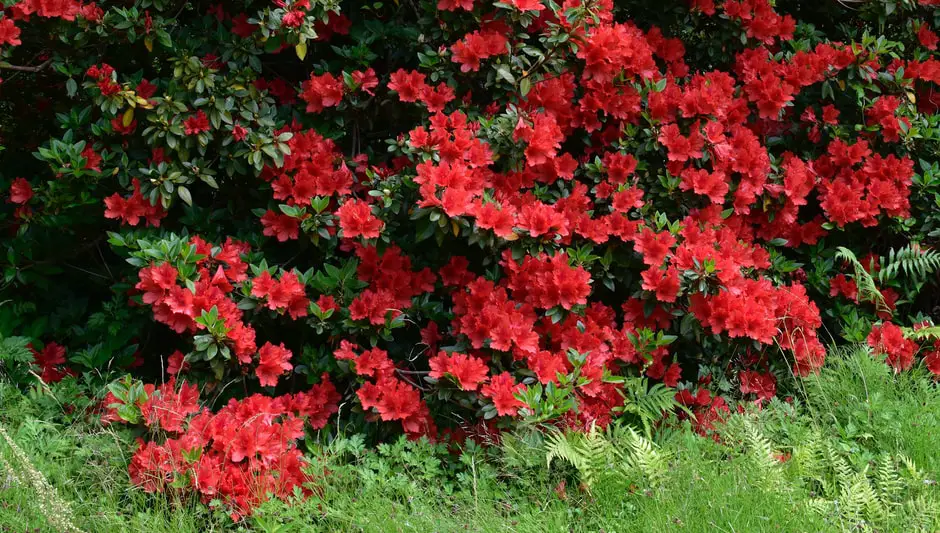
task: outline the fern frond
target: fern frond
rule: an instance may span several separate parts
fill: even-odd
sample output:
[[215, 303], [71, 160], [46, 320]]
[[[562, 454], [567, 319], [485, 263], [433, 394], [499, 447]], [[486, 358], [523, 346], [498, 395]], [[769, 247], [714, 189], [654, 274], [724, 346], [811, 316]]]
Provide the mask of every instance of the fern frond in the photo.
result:
[[852, 266], [853, 270], [853, 277], [858, 289], [858, 296], [860, 300], [873, 302], [878, 310], [892, 313], [883, 296], [877, 287], [875, 280], [869, 273], [851, 250], [841, 246], [836, 248], [835, 258], [844, 261]]
[[795, 447], [792, 453], [791, 461], [796, 464], [801, 476], [822, 483], [829, 465], [825, 463], [823, 455], [824, 451], [823, 439], [818, 430], [813, 430], [801, 445]]
[[904, 485], [895, 464], [890, 455], [885, 455], [879, 460], [877, 469], [875, 472], [875, 483], [879, 493], [880, 500], [887, 506], [895, 506], [896, 502], [901, 499], [904, 488]]
[[812, 498], [807, 501], [806, 505], [809, 510], [821, 516], [829, 516], [833, 514], [835, 509], [835, 502], [821, 498]]
[[546, 461], [549, 468], [554, 460], [561, 460], [573, 466], [577, 472], [580, 480], [590, 491], [602, 478], [612, 475], [632, 479], [638, 473], [653, 485], [658, 485], [668, 472], [668, 457], [661, 453], [652, 442], [641, 435], [632, 427], [613, 424], [604, 431], [598, 430], [594, 424], [585, 432], [565, 432], [556, 429], [550, 430], [545, 440]]
[[940, 252], [930, 248], [921, 247], [919, 243], [910, 243], [898, 250], [890, 249], [888, 255], [881, 258], [881, 268], [877, 274], [878, 282], [883, 284], [896, 278], [902, 271], [905, 276], [915, 281], [923, 282], [931, 274], [940, 270]]
[[867, 467], [853, 475], [850, 484], [843, 486], [840, 496], [841, 511], [843, 516], [850, 522], [861, 525], [867, 522], [883, 523], [887, 518], [889, 514], [883, 503], [879, 499], [867, 476]]
[[611, 443], [605, 437], [604, 433], [598, 431], [593, 422], [588, 432], [584, 434], [580, 440], [581, 445], [579, 451], [582, 457], [582, 465], [581, 472], [582, 480], [587, 487], [593, 487], [597, 481], [604, 473], [609, 471], [614, 462], [615, 451]]
[[624, 466], [640, 473], [653, 485], [661, 484], [668, 470], [668, 460], [667, 456], [659, 452], [653, 443], [638, 433], [632, 428], [627, 427], [627, 434], [626, 443], [629, 453], [625, 456]]
[[647, 378], [631, 378], [624, 382], [624, 392], [625, 400], [622, 412], [632, 414], [638, 418], [644, 429], [644, 433], [647, 438], [652, 438], [652, 431], [654, 424], [662, 418], [663, 414], [675, 410], [679, 405], [675, 398], [675, 391], [660, 383], [649, 386]]
[[582, 458], [576, 446], [571, 441], [578, 438], [577, 434], [567, 434], [559, 430], [552, 430], [548, 435], [546, 442], [546, 466], [551, 467], [552, 462], [556, 459], [560, 459], [570, 464], [580, 471], [583, 463]]
[[915, 531], [937, 531], [940, 526], [940, 505], [935, 498], [930, 498], [922, 494], [915, 498], [905, 502], [903, 507], [900, 512], [901, 515], [907, 517], [907, 523], [910, 530]]
[[751, 418], [744, 418], [742, 426], [743, 439], [747, 449], [748, 456], [758, 471], [762, 473], [759, 483], [770, 488], [774, 487], [779, 488], [785, 485], [783, 481], [780, 464], [773, 454], [774, 447]]

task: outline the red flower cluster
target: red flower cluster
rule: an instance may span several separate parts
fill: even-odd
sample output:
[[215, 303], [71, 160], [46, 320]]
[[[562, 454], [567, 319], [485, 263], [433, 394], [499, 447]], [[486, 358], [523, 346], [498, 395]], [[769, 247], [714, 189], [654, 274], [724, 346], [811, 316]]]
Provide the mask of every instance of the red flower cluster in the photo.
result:
[[47, 383], [55, 383], [61, 380], [68, 375], [74, 375], [74, 371], [63, 367], [66, 363], [65, 355], [66, 351], [64, 347], [54, 342], [51, 342], [46, 344], [41, 351], [36, 351], [30, 344], [29, 348], [33, 351], [34, 357], [34, 364], [38, 366], [40, 370], [40, 378]]
[[936, 376], [940, 376], [940, 340], [936, 340], [930, 348], [926, 349], [923, 359], [925, 365], [928, 370], [929, 371]]
[[29, 182], [23, 178], [15, 178], [12, 182], [10, 188], [9, 202], [16, 204], [27, 204], [33, 196], [34, 192]]
[[590, 290], [591, 275], [580, 266], [576, 267], [569, 266], [568, 255], [561, 253], [548, 257], [542, 254], [536, 257], [526, 256], [520, 264], [511, 258], [511, 253], [508, 249], [503, 255], [502, 263], [508, 275], [507, 286], [512, 292], [515, 300], [528, 303], [536, 308], [547, 309], [557, 306], [570, 310], [574, 305], [586, 305]]
[[884, 355], [887, 363], [897, 372], [909, 369], [913, 364], [913, 358], [918, 348], [917, 344], [905, 337], [900, 327], [890, 322], [886, 322], [879, 325], [873, 326], [867, 340], [868, 344], [872, 347], [874, 355]]
[[105, 217], [111, 219], [118, 219], [123, 223], [134, 226], [145, 220], [147, 225], [159, 227], [161, 221], [166, 215], [166, 211], [159, 205], [154, 205], [141, 193], [139, 180], [135, 178], [132, 181], [134, 191], [127, 199], [116, 193], [105, 199]]
[[865, 227], [877, 225], [877, 216], [883, 213], [891, 217], [907, 216], [909, 208], [908, 196], [914, 173], [912, 160], [907, 157], [899, 158], [892, 154], [886, 157], [872, 153], [867, 142], [863, 141], [850, 145], [836, 139], [828, 146], [828, 152], [813, 164], [821, 179], [819, 186], [820, 204], [829, 219], [841, 226], [858, 221]]
[[189, 117], [183, 121], [184, 133], [190, 136], [197, 135], [209, 131], [210, 125], [207, 115], [200, 109], [195, 115]]
[[18, 46], [22, 43], [19, 37], [21, 33], [21, 29], [17, 27], [12, 19], [4, 17], [0, 22], [0, 45]]
[[264, 271], [252, 281], [252, 296], [266, 300], [265, 304], [268, 309], [280, 312], [286, 310], [293, 319], [306, 316], [310, 302], [306, 296], [304, 286], [294, 272], [283, 272], [276, 282], [268, 271]]
[[[295, 441], [303, 437], [305, 422], [315, 429], [322, 428], [330, 415], [338, 411], [339, 394], [324, 374], [320, 384], [305, 392], [271, 398], [255, 394], [240, 401], [232, 400], [215, 414], [198, 407], [198, 392], [194, 386], [182, 384], [177, 392], [174, 379], [159, 387], [146, 386], [147, 398], [140, 406], [145, 424], [152, 429], [159, 428], [172, 436], [159, 445], [156, 441], [142, 442], [132, 458], [129, 470], [132, 481], [150, 493], [171, 490], [193, 490], [206, 502], [217, 499], [229, 506], [233, 520], [245, 516], [270, 496], [287, 499], [298, 489], [309, 495], [312, 478], [304, 470], [307, 466]], [[111, 395], [108, 400], [112, 409], [104, 419], [117, 420], [114, 408], [121, 404]]]
[[786, 40], [792, 39], [796, 24], [794, 19], [788, 15], [781, 16], [774, 12], [768, 0], [728, 0], [721, 5], [725, 15], [731, 19], [741, 21], [748, 37], [755, 39], [769, 45], [773, 44], [775, 39]]
[[441, 113], [446, 105], [456, 97], [452, 88], [442, 82], [435, 87], [427, 84], [425, 75], [416, 71], [407, 71], [400, 69], [391, 74], [388, 88], [397, 92], [400, 100], [404, 102], [421, 102], [433, 113]]
[[259, 362], [255, 372], [261, 386], [276, 386], [279, 376], [293, 369], [293, 365], [288, 362], [292, 358], [292, 353], [284, 347], [283, 343], [277, 346], [272, 345], [268, 341], [258, 352], [259, 358]]
[[319, 113], [325, 108], [338, 106], [343, 97], [343, 81], [329, 73], [318, 76], [313, 75], [303, 83], [300, 95], [301, 99], [306, 103], [306, 111], [309, 113]]
[[[271, 164], [260, 173], [273, 199], [259, 210], [263, 234], [284, 243], [306, 232], [315, 238], [316, 260], [357, 262], [357, 282], [323, 290], [312, 307], [300, 274], [259, 268], [249, 286], [237, 245], [201, 248], [195, 276], [179, 263], [153, 264], [141, 270], [138, 287], [158, 320], [179, 332], [197, 333], [201, 314], [215, 308], [226, 329], [220, 341], [263, 386], [274, 386], [297, 363], [287, 345], [257, 342], [249, 321], [261, 307], [296, 320], [310, 313], [350, 381], [368, 420], [401, 423], [406, 434], [438, 436], [429, 408], [457, 395], [462, 409], [483, 407], [487, 415], [516, 416], [522, 408], [523, 379], [556, 384], [577, 366], [579, 379], [572, 393], [579, 407], [559, 422], [575, 427], [607, 423], [624, 400], [610, 375], [639, 374], [681, 389], [676, 397], [699, 413], [702, 432], [729, 410], [723, 398], [711, 396], [704, 381], [687, 382], [699, 369], [693, 355], [639, 342], [648, 332], [705, 329], [718, 360], [744, 346], [764, 356], [780, 347], [793, 357], [796, 373], [806, 375], [822, 366], [825, 351], [816, 333], [823, 323], [799, 273], [784, 272], [767, 249], [818, 243], [831, 223], [876, 225], [881, 217], [907, 215], [913, 171], [912, 159], [880, 145], [897, 141], [915, 118], [901, 91], [885, 86], [869, 108], [854, 114], [882, 134], [855, 136], [834, 105], [821, 105], [813, 95], [849, 77], [863, 79], [900, 70], [920, 85], [940, 83], [940, 63], [933, 59], [897, 62], [889, 67], [859, 44], [824, 43], [795, 52], [779, 43], [793, 38], [795, 20], [775, 12], [769, 0], [693, 0], [693, 10], [730, 19], [736, 35], [753, 45], [734, 55], [731, 70], [690, 73], [684, 44], [661, 30], [614, 22], [613, 1], [594, 2], [591, 17], [575, 18], [577, 2], [563, 2], [560, 10], [536, 0], [509, 0], [493, 12], [447, 13], [441, 24], [482, 16], [482, 25], [436, 51], [447, 60], [421, 71], [385, 66], [385, 88], [401, 102], [422, 104], [427, 110], [394, 115], [423, 117], [389, 144], [389, 161], [377, 163], [365, 155], [344, 156], [335, 142], [299, 125], [304, 116], [275, 133], [292, 134], [282, 166]], [[368, 106], [353, 93], [381, 93], [379, 75], [371, 70], [313, 74], [303, 82], [299, 96], [308, 113]], [[741, 393], [763, 401], [776, 395], [777, 362], [726, 365]], [[565, 30], [571, 38], [511, 84], [502, 70], [554, 32]], [[894, 332], [888, 324], [873, 332], [871, 342], [898, 368], [909, 366]], [[395, 240], [408, 232], [404, 216], [421, 221], [421, 238], [439, 237], [441, 245], [431, 253]], [[426, 355], [405, 361], [392, 331], [401, 325], [428, 347]], [[258, 80], [255, 85], [288, 106], [299, 97], [286, 81]], [[417, 199], [389, 205], [371, 203], [369, 193], [386, 189], [396, 195], [416, 190]], [[858, 300], [857, 286], [843, 275], [832, 278], [831, 294]], [[207, 117], [201, 110], [183, 122], [188, 136], [211, 130]], [[437, 0], [441, 11], [475, 11], [473, 0]], [[331, 16], [323, 34], [348, 32], [349, 20]], [[480, 86], [499, 96], [484, 109], [474, 108]], [[293, 2], [281, 23], [295, 28], [304, 16]], [[465, 244], [482, 247], [481, 258], [448, 255]], [[233, 30], [251, 39], [257, 28], [236, 16]], [[798, 137], [801, 149], [779, 149], [774, 140]], [[345, 333], [372, 339], [371, 349], [358, 348]], [[620, 310], [591, 300], [596, 299], [622, 298]], [[247, 124], [231, 126], [236, 141], [248, 135]], [[487, 60], [513, 55], [495, 71]], [[449, 389], [432, 399], [426, 384]], [[488, 274], [484, 278], [468, 270], [472, 261]], [[173, 357], [172, 368], [183, 369], [183, 357]], [[502, 253], [501, 270], [493, 264], [493, 254]], [[720, 366], [702, 362], [710, 373]], [[811, 155], [815, 145], [828, 153]]]
[[380, 256], [376, 247], [356, 245], [356, 253], [361, 261], [357, 270], [358, 279], [369, 284], [367, 288], [349, 304], [350, 317], [354, 320], [367, 320], [374, 325], [383, 325], [387, 318], [394, 318], [410, 307], [412, 297], [434, 290], [435, 275], [427, 268], [417, 272], [412, 271], [411, 260], [395, 245], [389, 246]]
[[743, 371], [739, 374], [740, 384], [740, 391], [744, 394], [756, 394], [758, 401], [768, 400], [776, 396], [776, 377], [770, 373], [761, 373], [753, 371]]
[[462, 39], [451, 46], [452, 61], [461, 65], [461, 72], [479, 71], [482, 60], [508, 53], [505, 28], [492, 24], [489, 27], [469, 33]]
[[383, 227], [384, 223], [373, 215], [370, 204], [354, 199], [350, 199], [345, 202], [336, 212], [344, 237], [349, 238], [362, 237], [368, 239], [378, 238]]
[[442, 351], [436, 356], [429, 358], [430, 371], [429, 376], [436, 379], [441, 379], [448, 375], [453, 376], [457, 381], [461, 389], [467, 391], [474, 391], [478, 389], [480, 384], [487, 380], [488, 368], [482, 359], [464, 354], [458, 353], [448, 354]]
[[121, 85], [114, 81], [114, 76], [115, 72], [114, 68], [107, 64], [102, 63], [101, 65], [93, 65], [86, 70], [86, 75], [90, 78], [95, 78], [97, 87], [100, 91], [102, 96], [106, 97], [113, 96], [121, 90]]
[[268, 236], [276, 237], [278, 241], [283, 242], [292, 239], [297, 239], [299, 235], [299, 221], [295, 218], [284, 214], [276, 213], [269, 209], [260, 219], [263, 229], [263, 235]]
[[830, 280], [830, 296], [842, 296], [857, 303], [858, 303], [858, 288], [854, 280], [850, 280], [843, 274], [838, 274]]
[[15, 19], [28, 19], [29, 15], [36, 13], [39, 17], [50, 18], [59, 18], [69, 21], [75, 20], [76, 17], [86, 11], [82, 8], [95, 7], [94, 3], [87, 4], [83, 6], [82, 2], [75, 0], [25, 0], [14, 5], [10, 8]]
[[435, 437], [437, 430], [426, 404], [420, 398], [419, 391], [411, 385], [396, 377], [396, 368], [384, 350], [376, 348], [357, 354], [358, 346], [345, 340], [340, 342], [340, 347], [334, 354], [337, 360], [351, 360], [357, 375], [371, 380], [364, 383], [356, 393], [364, 410], [375, 409], [381, 419], [385, 421], [401, 421], [403, 431], [412, 436], [424, 436]]
[[881, 128], [882, 135], [886, 141], [893, 142], [900, 141], [901, 125], [903, 121], [909, 129], [910, 121], [905, 117], [897, 118], [897, 113], [898, 109], [901, 104], [901, 100], [894, 96], [886, 95], [878, 98], [870, 109], [866, 110], [866, 116], [870, 124], [878, 124]]
[[328, 197], [334, 194], [345, 195], [350, 193], [353, 182], [353, 175], [343, 160], [333, 141], [325, 139], [313, 130], [302, 132], [295, 132], [287, 143], [291, 153], [285, 157], [282, 168], [267, 167], [261, 177], [270, 182], [274, 198], [293, 206], [309, 206], [312, 197]]
[[[255, 330], [244, 322], [243, 313], [231, 296], [234, 286], [247, 280], [247, 266], [240, 256], [248, 251], [247, 245], [229, 239], [223, 246], [213, 247], [196, 236], [191, 242], [196, 254], [197, 277], [186, 288], [178, 285], [179, 272], [169, 263], [153, 264], [140, 270], [140, 281], [134, 287], [143, 293], [142, 301], [153, 306], [154, 318], [180, 333], [188, 331], [194, 333], [205, 327], [194, 320], [213, 309], [226, 328], [224, 342], [234, 353], [240, 364], [251, 364], [256, 351]], [[295, 317], [304, 316], [309, 302], [303, 294], [303, 289], [292, 272], [284, 272], [278, 282], [263, 274], [255, 279], [256, 297], [265, 298], [270, 309], [285, 309]], [[274, 384], [278, 375], [289, 366], [290, 353], [266, 345], [265, 353], [259, 353], [259, 366], [255, 373], [264, 384]]]
[[525, 407], [524, 403], [515, 396], [524, 391], [526, 386], [520, 384], [516, 384], [511, 374], [507, 372], [493, 376], [489, 383], [481, 388], [481, 392], [484, 396], [491, 399], [498, 415], [503, 416], [512, 416], [516, 415], [519, 409]]
[[631, 23], [624, 24], [603, 24], [593, 29], [583, 46], [578, 47], [577, 57], [584, 60], [583, 79], [601, 83], [610, 82], [622, 72], [628, 79], [643, 78], [651, 78], [656, 72], [656, 64], [653, 57], [654, 51], [641, 30]]
[[506, 290], [483, 278], [478, 278], [453, 293], [455, 321], [453, 325], [455, 333], [462, 334], [468, 338], [475, 349], [480, 349], [485, 345], [492, 349], [502, 351], [518, 350], [524, 353], [536, 352], [538, 345], [538, 336], [533, 329], [537, 318], [531, 305], [527, 304], [520, 305], [509, 299]]

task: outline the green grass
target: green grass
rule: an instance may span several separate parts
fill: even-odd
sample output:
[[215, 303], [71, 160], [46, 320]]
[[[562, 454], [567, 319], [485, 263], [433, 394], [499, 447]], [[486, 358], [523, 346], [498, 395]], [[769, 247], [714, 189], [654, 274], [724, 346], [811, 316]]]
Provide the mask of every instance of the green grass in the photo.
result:
[[[500, 446], [468, 446], [459, 456], [441, 445], [400, 441], [369, 449], [355, 434], [326, 443], [308, 443], [316, 471], [329, 470], [311, 497], [290, 502], [269, 501], [244, 523], [234, 524], [225, 516], [194, 501], [176, 502], [129, 488], [125, 467], [130, 448], [127, 434], [85, 423], [61, 424], [40, 421], [62, 419], [53, 391], [35, 391], [27, 397], [9, 386], [0, 386], [0, 421], [72, 511], [77, 527], [92, 532], [293, 531], [437, 532], [672, 531], [706, 532], [933, 531], [940, 529], [940, 494], [936, 482], [940, 459], [934, 440], [940, 433], [940, 392], [927, 375], [918, 371], [897, 375], [862, 350], [835, 351], [821, 374], [801, 381], [802, 392], [792, 404], [776, 401], [762, 410], [731, 417], [718, 440], [696, 436], [686, 424], [673, 423], [655, 434], [655, 449], [666, 465], [658, 471], [624, 468], [617, 458], [631, 456], [628, 441], [617, 434], [599, 434], [588, 459], [578, 467], [563, 460], [546, 461], [549, 445], [544, 433], [530, 430], [506, 436]], [[0, 524], [17, 532], [31, 527], [50, 532], [39, 498], [31, 487], [4, 481], [0, 472]], [[0, 440], [0, 457], [10, 458], [10, 450]], [[773, 455], [789, 453], [790, 459], [781, 463]]]

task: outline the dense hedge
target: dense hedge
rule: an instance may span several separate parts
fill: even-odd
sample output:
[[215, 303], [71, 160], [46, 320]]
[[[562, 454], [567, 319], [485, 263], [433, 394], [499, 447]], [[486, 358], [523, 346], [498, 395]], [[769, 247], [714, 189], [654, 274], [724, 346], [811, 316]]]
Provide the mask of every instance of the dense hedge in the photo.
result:
[[195, 2], [160, 0], [83, 3], [72, 0], [6, 0], [0, 27], [2, 184], [9, 192], [0, 223], [6, 230], [0, 333], [32, 339], [35, 372], [48, 382], [74, 376], [101, 389], [116, 379], [102, 405], [105, 420], [143, 425], [146, 438], [131, 465], [131, 478], [151, 490], [196, 490], [244, 514], [268, 493], [286, 495], [308, 478], [296, 441], [311, 428], [352, 427], [380, 440], [396, 433], [457, 440], [525, 420], [579, 427], [629, 415], [632, 398], [652, 380], [673, 388], [703, 428], [734, 400], [765, 400], [823, 364], [827, 342], [867, 342], [899, 371], [920, 363], [940, 374], [940, 353], [933, 346], [940, 255], [931, 249], [940, 234], [940, 63], [936, 56], [940, 9], [936, 0], [849, 2], [687, 1], [521, 0]]

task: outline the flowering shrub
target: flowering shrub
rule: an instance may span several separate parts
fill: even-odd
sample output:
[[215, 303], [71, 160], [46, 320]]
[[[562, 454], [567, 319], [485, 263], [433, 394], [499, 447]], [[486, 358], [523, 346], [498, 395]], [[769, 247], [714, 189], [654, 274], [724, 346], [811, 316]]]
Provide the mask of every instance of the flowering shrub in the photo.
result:
[[244, 515], [272, 494], [279, 497], [290, 497], [296, 489], [309, 492], [309, 475], [303, 469], [306, 464], [295, 441], [304, 435], [305, 422], [317, 430], [326, 425], [328, 417], [336, 412], [338, 393], [324, 375], [324, 382], [308, 391], [274, 398], [256, 394], [239, 401], [234, 399], [214, 414], [198, 407], [199, 393], [195, 386], [184, 383], [177, 390], [175, 377], [160, 386], [115, 386], [105, 399], [108, 409], [102, 419], [106, 421], [140, 421], [153, 431], [159, 430], [168, 436], [162, 443], [142, 441], [129, 466], [131, 480], [150, 492], [196, 490], [206, 502], [220, 497], [230, 506], [233, 519]]
[[[283, 496], [308, 481], [296, 443], [308, 426], [328, 430], [327, 417], [345, 404], [343, 422], [380, 439], [399, 432], [436, 439], [456, 438], [479, 425], [495, 430], [532, 417], [574, 427], [607, 422], [625, 409], [624, 379], [642, 377], [672, 386], [705, 429], [737, 398], [767, 400], [784, 387], [789, 374], [804, 376], [822, 367], [826, 342], [867, 342], [898, 371], [912, 366], [924, 340], [905, 327], [932, 320], [940, 259], [929, 249], [940, 234], [940, 114], [937, 4], [931, 0], [865, 3], [859, 10], [758, 0], [648, 2], [428, 0], [391, 5], [321, 0], [237, 1], [210, 7], [153, 0], [124, 3], [29, 0], [7, 4], [0, 25], [3, 83], [4, 180], [9, 191], [2, 223], [16, 238], [5, 245], [5, 282], [15, 293], [20, 309], [0, 308], [2, 326], [50, 343], [35, 359], [46, 380], [84, 371], [131, 372], [153, 383], [135, 399], [108, 398], [109, 415], [149, 428], [131, 467], [132, 478], [149, 490], [185, 489], [228, 502], [236, 516], [249, 511], [267, 492]], [[229, 404], [215, 412], [196, 406], [195, 383]], [[940, 372], [936, 348], [924, 352], [924, 365]], [[66, 362], [60, 344], [74, 351]]]

